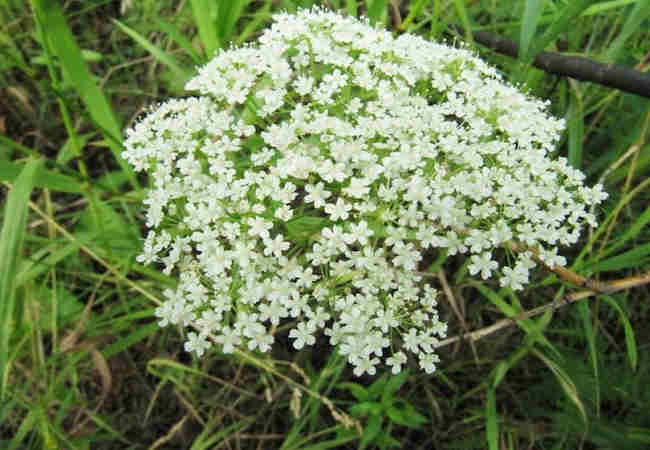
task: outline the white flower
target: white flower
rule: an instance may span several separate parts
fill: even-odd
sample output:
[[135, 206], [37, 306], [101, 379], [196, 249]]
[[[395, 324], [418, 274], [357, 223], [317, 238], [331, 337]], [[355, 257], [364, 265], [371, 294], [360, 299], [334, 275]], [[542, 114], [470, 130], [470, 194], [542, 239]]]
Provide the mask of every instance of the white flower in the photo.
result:
[[269, 256], [271, 254], [277, 258], [281, 256], [283, 252], [289, 249], [291, 243], [284, 241], [283, 236], [279, 234], [273, 239], [265, 239], [264, 242], [265, 247], [264, 251], [264, 255]]
[[373, 231], [369, 229], [366, 220], [362, 220], [355, 224], [353, 223], [350, 227], [350, 234], [363, 246], [367, 245], [369, 236], [370, 238], [373, 234]]
[[376, 375], [376, 366], [379, 362], [379, 358], [361, 358], [356, 361], [355, 366], [353, 371], [356, 376], [360, 376], [366, 373], [370, 375]]
[[[557, 247], [577, 242], [583, 226], [595, 226], [595, 207], [607, 197], [600, 186], [586, 187], [585, 176], [562, 159], [550, 159], [565, 123], [546, 114], [547, 104], [524, 94], [501, 79], [499, 73], [466, 49], [446, 47], [405, 33], [397, 37], [359, 20], [319, 8], [273, 15], [274, 24], [252, 44], [222, 50], [186, 84], [197, 96], [169, 100], [155, 107], [126, 134], [124, 158], [138, 171], [147, 170], [152, 180], [144, 202], [148, 233], [136, 262], [159, 265], [161, 271], [178, 279], [178, 288], [164, 291], [165, 302], [154, 311], [160, 326], [177, 325], [188, 329], [186, 349], [200, 355], [208, 349], [210, 333], [227, 354], [239, 347], [268, 352], [275, 339], [267, 327], [296, 321], [290, 333], [295, 349], [314, 344], [316, 330], [323, 329], [330, 341], [354, 368], [355, 375], [375, 374], [380, 363], [388, 364], [398, 374], [410, 352], [428, 374], [435, 370], [438, 340], [447, 334], [447, 324], [439, 320], [435, 289], [415, 272], [421, 260], [456, 255], [469, 257], [468, 272], [486, 279], [495, 274], [502, 286], [517, 290], [528, 284], [536, 253], [547, 266], [566, 265]], [[500, 248], [511, 242], [525, 249], [512, 263]]]
[[474, 275], [480, 272], [483, 279], [486, 279], [490, 277], [493, 270], [496, 270], [498, 266], [497, 262], [492, 260], [490, 252], [486, 252], [479, 255], [472, 255], [471, 260], [472, 264], [469, 265], [468, 268], [471, 275]]
[[250, 227], [247, 233], [251, 236], [258, 236], [264, 239], [270, 239], [269, 231], [272, 227], [272, 223], [266, 221], [260, 217], [248, 218], [248, 222], [247, 222]]
[[313, 202], [316, 208], [320, 208], [326, 205], [325, 200], [331, 196], [331, 193], [325, 190], [323, 182], [320, 182], [315, 185], [307, 184], [304, 189], [309, 193], [305, 198], [305, 202]]
[[406, 355], [402, 352], [397, 352], [390, 357], [386, 359], [386, 364], [392, 367], [391, 372], [396, 375], [401, 372], [402, 365], [406, 363], [407, 359]]
[[184, 345], [185, 350], [188, 352], [194, 352], [200, 358], [210, 346], [210, 344], [207, 340], [205, 335], [201, 334], [198, 334], [194, 332], [190, 332], [188, 335], [188, 341]]
[[340, 219], [344, 220], [349, 217], [349, 212], [352, 208], [352, 206], [339, 197], [337, 200], [336, 204], [329, 203], [325, 205], [325, 212], [330, 215], [331, 220], [336, 221]]
[[315, 338], [313, 335], [314, 330], [307, 325], [302, 321], [298, 326], [290, 331], [289, 337], [296, 339], [293, 343], [294, 348], [298, 349], [298, 350], [303, 348], [305, 344], [309, 345], [313, 345], [315, 342]]

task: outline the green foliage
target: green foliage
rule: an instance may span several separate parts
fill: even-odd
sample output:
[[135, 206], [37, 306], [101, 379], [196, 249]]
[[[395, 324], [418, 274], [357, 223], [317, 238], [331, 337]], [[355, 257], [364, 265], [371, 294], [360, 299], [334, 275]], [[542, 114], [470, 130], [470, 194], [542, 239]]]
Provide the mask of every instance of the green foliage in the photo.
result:
[[373, 444], [382, 449], [401, 446], [399, 442], [390, 434], [394, 424], [409, 428], [418, 428], [429, 422], [407, 399], [401, 397], [398, 392], [408, 378], [408, 370], [396, 375], [384, 374], [367, 387], [357, 383], [351, 382], [340, 383], [338, 387], [349, 391], [355, 397], [357, 403], [348, 408], [351, 416], [366, 420], [359, 448], [364, 449]]
[[[410, 449], [559, 448], [645, 449], [650, 446], [650, 385], [648, 285], [595, 296], [522, 321], [475, 341], [443, 348], [436, 377], [408, 373], [356, 380], [341, 361], [318, 346], [298, 352], [280, 351], [265, 358], [215, 353], [196, 362], [179, 349], [179, 331], [157, 327], [154, 311], [164, 289], [175, 287], [174, 280], [155, 269], [141, 266], [134, 259], [142, 244], [141, 183], [120, 158], [123, 129], [149, 106], [178, 92], [188, 75], [220, 49], [251, 40], [268, 24], [271, 13], [319, 4], [368, 17], [374, 23], [438, 40], [469, 40], [471, 49], [495, 64], [507, 79], [550, 103], [549, 110], [568, 121], [565, 136], [556, 153], [586, 173], [591, 184], [601, 180], [611, 197], [596, 214], [600, 225], [564, 254], [574, 271], [593, 279], [610, 280], [643, 275], [650, 269], [650, 103], [648, 99], [547, 74], [528, 64], [540, 50], [559, 51], [648, 71], [646, 57], [650, 50], [650, 2], [639, 0], [514, 1], [423, 0], [405, 1], [370, 0], [144, 1], [95, 0], [80, 2], [6, 0], [0, 3], [0, 205], [2, 227], [0, 237], [0, 447], [13, 449], [218, 448], [348, 449], [401, 447]], [[531, 287], [515, 295], [490, 282], [469, 283], [462, 257], [433, 254], [425, 261], [432, 284], [447, 283], [449, 290], [438, 300], [452, 335], [481, 328], [560, 299], [578, 289], [540, 270]], [[491, 31], [519, 42], [523, 51], [517, 61], [470, 42], [470, 31]], [[327, 223], [297, 217], [287, 224], [288, 232], [306, 242]], [[282, 323], [275, 332], [277, 342], [288, 341]], [[467, 34], [458, 36], [451, 25], [461, 25]]]

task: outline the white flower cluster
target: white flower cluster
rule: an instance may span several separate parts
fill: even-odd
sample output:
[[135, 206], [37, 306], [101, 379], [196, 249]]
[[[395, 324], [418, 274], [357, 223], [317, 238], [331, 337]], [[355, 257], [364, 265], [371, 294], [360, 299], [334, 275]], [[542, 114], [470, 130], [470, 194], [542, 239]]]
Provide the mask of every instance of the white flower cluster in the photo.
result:
[[239, 346], [266, 352], [274, 341], [274, 328], [287, 318], [297, 325], [288, 333], [296, 349], [313, 344], [320, 329], [354, 367], [355, 375], [374, 374], [382, 361], [398, 374], [410, 353], [427, 373], [435, 370], [435, 348], [448, 329], [436, 310], [436, 292], [417, 272], [440, 252], [469, 255], [468, 271], [485, 279], [499, 273], [500, 285], [521, 290], [535, 264], [531, 251], [510, 256], [510, 265], [500, 266], [493, 251], [509, 241], [535, 250], [548, 265], [564, 265], [556, 245], [576, 243], [583, 223], [595, 224], [588, 208], [606, 198], [600, 187], [584, 187], [583, 174], [567, 165], [566, 159], [551, 160], [548, 156], [565, 124], [545, 114], [546, 104], [530, 98], [503, 81], [495, 70], [466, 50], [439, 45], [406, 33], [396, 38], [361, 21], [314, 8], [296, 14], [275, 14], [273, 26], [253, 45], [221, 51], [186, 87], [200, 95], [162, 103], [129, 131], [124, 156], [138, 170], [148, 170], [154, 183], [146, 201], [149, 232], [138, 262], [163, 264], [165, 273], [179, 273], [179, 287], [164, 292], [167, 300], [156, 312], [161, 325], [192, 326], [185, 348], [200, 356], [211, 346], [211, 334], [227, 353]]

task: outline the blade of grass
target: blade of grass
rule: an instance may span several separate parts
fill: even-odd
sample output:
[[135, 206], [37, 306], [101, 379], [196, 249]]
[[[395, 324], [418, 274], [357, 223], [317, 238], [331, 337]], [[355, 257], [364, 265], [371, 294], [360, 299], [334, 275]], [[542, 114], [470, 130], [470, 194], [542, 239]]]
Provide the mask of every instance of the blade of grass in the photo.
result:
[[611, 1], [606, 1], [594, 4], [588, 7], [581, 15], [584, 16], [590, 16], [598, 14], [609, 11], [609, 10], [629, 5], [633, 3], [639, 2], [639, 0], [615, 0]]
[[601, 298], [611, 307], [618, 312], [620, 321], [623, 327], [628, 358], [633, 371], [636, 371], [638, 360], [638, 353], [635, 335], [634, 331], [628, 318], [623, 309], [613, 297], [606, 295], [602, 295]]
[[[72, 177], [61, 174], [41, 167], [38, 171], [38, 175], [34, 182], [36, 187], [47, 188], [56, 191], [81, 194], [85, 192], [84, 188], [82, 183]], [[0, 182], [12, 182], [17, 179], [25, 168], [25, 164], [21, 163], [14, 163], [7, 161], [0, 160]]]
[[603, 257], [608, 256], [624, 245], [630, 240], [638, 237], [641, 232], [650, 222], [650, 205], [641, 215], [640, 214], [637, 218], [630, 226], [626, 227], [625, 233], [621, 236], [616, 238], [614, 244], [606, 249], [602, 254]]
[[[470, 282], [470, 284], [480, 291], [479, 292], [489, 300], [506, 316], [512, 318], [522, 311], [510, 305], [498, 294], [481, 283], [477, 282]], [[524, 330], [527, 334], [529, 336], [536, 341], [538, 341], [555, 354], [559, 356], [559, 352], [555, 348], [548, 340], [540, 329], [536, 325], [536, 321], [530, 319], [517, 321], [517, 325]], [[539, 319], [544, 321], [544, 318]]]
[[596, 337], [593, 325], [590, 306], [587, 300], [578, 302], [578, 311], [582, 320], [584, 334], [587, 341], [588, 347], [589, 358], [594, 376], [595, 382], [595, 397], [594, 401], [596, 410], [598, 417], [600, 414], [600, 386], [598, 354], [596, 342]]
[[614, 41], [610, 46], [605, 54], [606, 58], [611, 61], [615, 61], [618, 57], [628, 38], [640, 28], [642, 24], [650, 14], [650, 1], [644, 0], [639, 0], [629, 13], [621, 31]]
[[238, 34], [238, 36], [233, 38], [234, 45], [239, 45], [246, 41], [250, 37], [261, 27], [263, 23], [271, 17], [271, 13], [270, 12], [272, 4], [272, 0], [266, 0], [263, 6], [257, 10], [252, 18], [244, 27], [241, 33]]
[[529, 58], [530, 45], [537, 29], [539, 20], [544, 7], [544, 0], [526, 0], [523, 15], [520, 33], [520, 44], [519, 59], [523, 62], [527, 62]]
[[175, 42], [183, 48], [192, 59], [194, 63], [198, 65], [204, 63], [205, 59], [197, 53], [192, 44], [176, 26], [159, 18], [154, 18], [155, 22], [161, 30], [165, 31]]
[[568, 159], [571, 166], [578, 169], [581, 167], [583, 150], [584, 125], [583, 106], [579, 93], [576, 88], [571, 96], [568, 112], [568, 116], [567, 120], [568, 124]]
[[406, 18], [401, 23], [400, 27], [401, 31], [408, 30], [411, 23], [416, 17], [420, 17], [422, 9], [428, 0], [416, 0], [414, 4], [410, 6], [409, 12]]
[[200, 38], [204, 48], [205, 56], [207, 59], [211, 58], [214, 54], [221, 46], [219, 39], [219, 34], [216, 28], [217, 2], [208, 0], [190, 0], [193, 14]]
[[131, 28], [114, 18], [112, 21], [121, 30], [155, 57], [159, 61], [169, 67], [175, 76], [183, 80], [183, 84], [190, 78], [191, 72], [182, 68], [176, 60], [166, 52], [155, 45], [150, 41]]
[[[531, 47], [529, 51], [530, 56], [535, 55], [543, 50], [562, 33], [568, 30], [575, 19], [579, 17], [590, 4], [592, 0], [571, 0], [558, 17], [554, 18], [551, 24], [542, 35], [536, 38], [534, 42], [531, 42]], [[539, 20], [538, 24], [542, 22]]]
[[648, 257], [650, 254], [650, 244], [646, 244], [635, 247], [628, 251], [604, 260], [595, 263], [585, 265], [585, 270], [593, 271], [617, 271], [637, 267], [643, 267], [648, 261]]
[[240, 19], [249, 0], [231, 0], [218, 2], [217, 17], [217, 22], [216, 24], [219, 35], [221, 47], [225, 47], [232, 39], [236, 23]]
[[458, 15], [465, 33], [464, 37], [470, 44], [473, 43], [473, 35], [472, 37], [473, 28], [471, 23], [466, 9], [464, 0], [454, 0], [454, 4]]
[[346, 10], [347, 14], [353, 17], [357, 17], [358, 5], [356, 0], [346, 0], [345, 4], [346, 6]]
[[14, 314], [16, 295], [16, 272], [19, 265], [20, 255], [25, 234], [25, 227], [29, 198], [34, 185], [35, 179], [41, 164], [41, 159], [28, 162], [9, 192], [5, 208], [2, 229], [0, 233], [0, 322], [3, 326], [3, 331], [0, 335], [0, 398], [4, 398], [8, 382], [10, 343], [13, 329], [17, 328], [14, 318]]
[[140, 188], [134, 173], [128, 164], [121, 156], [122, 127], [104, 94], [92, 76], [72, 32], [66, 22], [60, 2], [41, 0], [32, 0], [37, 23], [45, 37], [43, 44], [45, 51], [49, 54], [50, 49], [58, 58], [60, 64], [67, 78], [72, 81], [74, 87], [86, 107], [91, 118], [107, 138], [109, 147], [120, 166], [128, 175], [133, 187]]
[[551, 360], [545, 355], [537, 349], [532, 349], [531, 353], [538, 357], [551, 371], [554, 375], [565, 393], [571, 402], [576, 406], [580, 413], [584, 423], [588, 422], [585, 406], [580, 398], [575, 384], [566, 372], [558, 364]]
[[486, 436], [489, 450], [499, 450], [498, 439], [499, 430], [497, 413], [496, 408], [496, 395], [495, 388], [490, 386], [487, 391], [486, 412]]
[[387, 0], [366, 0], [367, 11], [366, 14], [370, 21], [370, 24], [374, 26], [375, 24], [379, 23], [383, 23], [386, 14], [387, 8]]

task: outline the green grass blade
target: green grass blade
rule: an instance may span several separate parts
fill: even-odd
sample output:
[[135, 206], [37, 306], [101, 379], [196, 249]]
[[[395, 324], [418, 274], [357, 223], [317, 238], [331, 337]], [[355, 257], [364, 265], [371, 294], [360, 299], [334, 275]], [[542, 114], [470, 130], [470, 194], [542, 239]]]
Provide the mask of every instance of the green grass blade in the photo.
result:
[[271, 16], [271, 12], [272, 0], [265, 0], [264, 4], [261, 8], [257, 9], [250, 21], [246, 24], [241, 32], [237, 37], [233, 36], [233, 41], [235, 45], [240, 45], [252, 36]]
[[383, 23], [386, 17], [387, 9], [387, 0], [366, 0], [367, 7], [367, 11], [366, 15], [373, 26], [379, 23]]
[[217, 50], [221, 47], [218, 30], [216, 28], [216, 17], [217, 13], [215, 1], [205, 0], [190, 0], [190, 2], [195, 22], [198, 29], [199, 36], [203, 45], [206, 58], [212, 58]]
[[552, 42], [556, 40], [560, 34], [566, 32], [574, 22], [576, 18], [580, 16], [589, 5], [592, 0], [571, 0], [557, 18], [554, 19], [549, 27], [545, 31], [542, 36], [538, 36], [531, 44], [531, 48], [529, 50], [529, 55], [533, 56], [542, 51]]
[[586, 265], [586, 269], [593, 271], [615, 271], [638, 267], [643, 267], [648, 262], [650, 253], [650, 244], [646, 244], [635, 247], [626, 252], [596, 263]]
[[633, 371], [636, 371], [638, 360], [638, 353], [635, 335], [634, 331], [628, 318], [623, 309], [613, 297], [606, 295], [602, 295], [601, 298], [611, 307], [618, 312], [620, 321], [623, 327], [628, 358], [631, 367]]
[[582, 102], [577, 93], [571, 97], [568, 113], [568, 156], [569, 164], [573, 167], [579, 169], [582, 163], [584, 128], [583, 107]]
[[496, 410], [496, 393], [494, 387], [489, 387], [487, 391], [486, 414], [486, 434], [489, 450], [499, 450], [498, 439], [499, 432], [497, 411]]
[[469, 43], [473, 43], [473, 38], [472, 34], [473, 28], [468, 15], [464, 0], [454, 0], [454, 4], [462, 26], [464, 29], [465, 34], [465, 38]]
[[357, 16], [358, 9], [358, 5], [356, 0], [346, 0], [345, 4], [346, 6], [345, 8], [348, 15], [355, 17]]
[[624, 234], [616, 239], [614, 244], [605, 250], [602, 256], [608, 256], [624, 245], [630, 240], [638, 237], [641, 232], [650, 222], [650, 205], [629, 227], [627, 227]]
[[626, 20], [621, 31], [607, 51], [605, 55], [608, 60], [614, 61], [619, 57], [620, 52], [631, 35], [637, 31], [641, 27], [643, 23], [650, 15], [650, 1], [644, 0], [639, 0], [631, 11]]
[[414, 19], [421, 16], [421, 11], [425, 4], [429, 0], [416, 0], [410, 7], [409, 12], [406, 18], [402, 22], [400, 26], [401, 31], [408, 30], [410, 25]]
[[74, 87], [92, 119], [101, 130], [108, 140], [111, 151], [123, 170], [128, 174], [131, 182], [135, 188], [139, 186], [132, 170], [128, 164], [121, 156], [122, 126], [113, 111], [107, 99], [93, 77], [71, 30], [67, 25], [60, 2], [48, 0], [32, 0], [36, 19], [44, 33], [47, 43], [43, 43], [57, 56], [63, 71]]
[[585, 424], [588, 421], [585, 407], [579, 395], [576, 385], [567, 373], [557, 364], [537, 349], [532, 349], [531, 352], [541, 360], [551, 371], [556, 378], [564, 392], [572, 403], [576, 406], [580, 413]]
[[219, 34], [220, 42], [221, 46], [224, 47], [232, 40], [236, 22], [240, 19], [249, 0], [231, 0], [218, 2], [217, 17], [217, 30]]
[[544, 0], [526, 0], [520, 32], [520, 49], [519, 56], [520, 60], [526, 62], [529, 58], [529, 52], [531, 43], [537, 29], [539, 20], [544, 7]]
[[596, 341], [596, 335], [592, 323], [592, 317], [590, 307], [587, 300], [583, 300], [578, 303], [578, 311], [582, 320], [584, 334], [588, 345], [589, 358], [595, 381], [594, 385], [595, 393], [594, 406], [598, 412], [600, 409], [600, 386], [598, 352]]
[[[38, 171], [38, 176], [34, 182], [36, 187], [47, 188], [55, 191], [82, 194], [84, 190], [82, 183], [72, 177], [61, 174], [41, 167]], [[0, 160], [0, 181], [11, 182], [15, 181], [20, 175], [25, 168], [25, 164], [21, 163], [15, 163], [3, 160]]]
[[175, 76], [182, 80], [183, 85], [190, 77], [193, 72], [183, 69], [176, 60], [163, 50], [156, 46], [147, 39], [129, 27], [118, 20], [113, 19], [113, 23], [121, 30], [150, 53], [159, 61], [168, 67], [173, 72]]
[[203, 64], [205, 60], [194, 48], [192, 44], [176, 26], [159, 18], [155, 18], [155, 21], [159, 28], [166, 32], [175, 42], [183, 48], [192, 59], [196, 65]]
[[0, 335], [0, 399], [5, 397], [8, 379], [10, 346], [10, 340], [12, 332], [16, 325], [14, 321], [14, 314], [16, 295], [16, 287], [15, 282], [17, 269], [19, 265], [20, 254], [25, 234], [25, 227], [30, 195], [34, 185], [35, 179], [41, 164], [40, 159], [28, 163], [25, 167], [9, 192], [5, 207], [2, 228], [0, 232], [0, 321], [3, 329]]
[[211, 58], [219, 48], [225, 47], [233, 38], [236, 24], [241, 17], [249, 0], [216, 1], [212, 0], [191, 0], [191, 5], [196, 25], [199, 31], [199, 35], [205, 49], [206, 57]]
[[581, 15], [586, 17], [607, 12], [612, 9], [618, 8], [629, 5], [640, 1], [638, 0], [614, 0], [612, 1], [605, 1], [594, 4], [588, 7]]
[[[560, 354], [545, 336], [542, 330], [542, 325], [547, 318], [543, 317], [537, 322], [531, 319], [517, 321], [516, 324], [528, 334], [533, 341], [538, 341], [556, 355]], [[506, 316], [512, 318], [521, 312], [521, 308], [516, 309], [505, 301], [501, 296], [481, 283], [477, 282], [470, 282], [481, 294], [489, 300]]]

